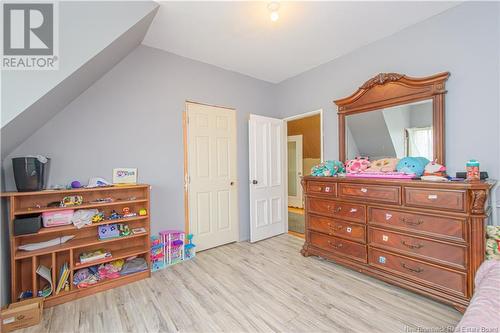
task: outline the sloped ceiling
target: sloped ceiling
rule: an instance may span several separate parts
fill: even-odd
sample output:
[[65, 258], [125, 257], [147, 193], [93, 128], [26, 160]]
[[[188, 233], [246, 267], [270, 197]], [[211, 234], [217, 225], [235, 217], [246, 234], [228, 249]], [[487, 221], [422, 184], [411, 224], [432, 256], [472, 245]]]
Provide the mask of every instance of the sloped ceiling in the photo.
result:
[[60, 65], [58, 71], [6, 71], [2, 73], [2, 109], [1, 150], [3, 159], [16, 147], [25, 140], [108, 71], [132, 50], [141, 43], [159, 6], [154, 2], [59, 2], [59, 33]]
[[162, 1], [158, 12], [144, 40], [143, 44], [273, 83], [277, 83], [337, 58], [368, 44], [379, 40], [458, 5], [458, 1], [390, 1], [386, 2], [372, 1], [280, 1], [280, 19], [276, 22], [270, 21], [267, 7], [270, 1]]

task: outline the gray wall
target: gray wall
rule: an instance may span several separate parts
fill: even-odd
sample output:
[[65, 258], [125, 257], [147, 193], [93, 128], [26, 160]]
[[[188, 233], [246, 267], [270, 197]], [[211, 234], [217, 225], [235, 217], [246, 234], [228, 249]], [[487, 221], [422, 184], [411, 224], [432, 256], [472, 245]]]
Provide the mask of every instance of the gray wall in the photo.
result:
[[187, 100], [236, 108], [237, 112], [237, 131], [240, 239], [249, 239], [248, 137], [247, 122], [249, 113], [272, 115], [274, 108], [272, 96], [273, 85], [213, 66], [174, 55], [154, 48], [140, 46], [16, 149], [4, 162], [7, 190], [14, 187], [10, 157], [32, 154], [43, 154], [52, 158], [49, 184], [66, 184], [76, 179], [86, 183], [90, 176], [100, 176], [110, 180], [113, 167], [138, 167], [139, 181], [152, 184], [152, 232], [172, 228], [182, 228], [184, 224], [183, 197], [183, 167], [182, 114]]
[[446, 156], [447, 166], [451, 173], [464, 169], [465, 163], [470, 158], [478, 159], [481, 163], [481, 168], [490, 172], [490, 176], [495, 178], [499, 177], [499, 64], [499, 3], [480, 3], [465, 3], [384, 39], [361, 48], [349, 54], [278, 84], [277, 98], [279, 114], [284, 117], [322, 108], [324, 111], [325, 159], [338, 159], [337, 115], [333, 100], [350, 95], [368, 79], [380, 72], [397, 72], [415, 76], [425, 76], [444, 71], [452, 72], [447, 84], [446, 109]]

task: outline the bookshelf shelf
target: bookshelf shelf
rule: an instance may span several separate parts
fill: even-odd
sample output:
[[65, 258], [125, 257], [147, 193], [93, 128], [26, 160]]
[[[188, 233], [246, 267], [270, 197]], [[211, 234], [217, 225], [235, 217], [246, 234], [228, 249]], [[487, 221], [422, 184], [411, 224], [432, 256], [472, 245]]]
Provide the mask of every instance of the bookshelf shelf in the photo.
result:
[[[73, 285], [73, 278], [76, 271], [80, 269], [134, 256], [144, 257], [150, 267], [149, 251], [150, 243], [150, 215], [131, 217], [104, 221], [83, 226], [79, 229], [71, 225], [48, 228], [42, 228], [36, 233], [13, 236], [13, 221], [18, 217], [52, 211], [71, 209], [89, 209], [96, 208], [108, 214], [113, 210], [119, 210], [126, 206], [137, 213], [139, 209], [144, 208], [150, 213], [150, 186], [145, 184], [137, 185], [55, 191], [23, 192], [8, 192], [0, 194], [2, 198], [8, 200], [9, 214], [9, 228], [11, 252], [11, 302], [16, 302], [21, 292], [31, 290], [34, 294], [43, 288], [43, 284], [36, 272], [39, 265], [43, 265], [51, 269], [51, 276], [53, 288], [52, 294], [45, 298], [45, 306], [49, 307], [142, 279], [150, 277], [150, 270], [119, 277], [115, 279], [103, 280], [86, 288], [79, 289]], [[142, 227], [146, 232], [127, 236], [100, 240], [97, 234], [97, 226], [115, 223], [123, 223], [129, 225], [130, 229]], [[65, 243], [33, 251], [24, 251], [17, 248], [21, 245], [41, 242], [68, 235], [76, 236]], [[102, 247], [111, 250], [112, 257], [83, 264], [79, 264], [79, 257], [82, 252], [95, 250]], [[67, 195], [83, 195], [84, 204], [73, 207], [46, 207], [49, 203], [62, 200]], [[58, 283], [60, 269], [66, 262], [68, 266], [70, 291], [61, 290], [56, 296], [55, 291]], [[112, 202], [89, 203], [100, 198], [111, 198]]]

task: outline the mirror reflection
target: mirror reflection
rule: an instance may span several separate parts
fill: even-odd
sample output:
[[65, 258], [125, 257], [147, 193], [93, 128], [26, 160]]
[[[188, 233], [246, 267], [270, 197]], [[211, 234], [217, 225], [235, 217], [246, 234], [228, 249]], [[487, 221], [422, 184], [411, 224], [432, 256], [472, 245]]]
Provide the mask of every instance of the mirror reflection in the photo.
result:
[[426, 100], [368, 112], [349, 115], [345, 117], [346, 125], [346, 145], [347, 159], [353, 159], [357, 156], [366, 156], [372, 160], [391, 157], [396, 158], [401, 158], [410, 156], [414, 157], [421, 156], [433, 161], [433, 109], [432, 100]]

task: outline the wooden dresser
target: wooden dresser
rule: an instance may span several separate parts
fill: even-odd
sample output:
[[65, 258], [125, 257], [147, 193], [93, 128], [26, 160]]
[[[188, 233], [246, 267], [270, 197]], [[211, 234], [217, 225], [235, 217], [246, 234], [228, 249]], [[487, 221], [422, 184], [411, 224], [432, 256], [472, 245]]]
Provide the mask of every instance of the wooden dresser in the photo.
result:
[[306, 240], [301, 253], [305, 256], [316, 255], [330, 259], [338, 263], [396, 285], [450, 304], [460, 311], [465, 311], [473, 292], [475, 272], [484, 259], [485, 247], [485, 225], [489, 210], [487, 198], [494, 181], [469, 183], [464, 182], [442, 183], [407, 180], [356, 179], [341, 177], [309, 177], [302, 179], [305, 196], [306, 218]]

